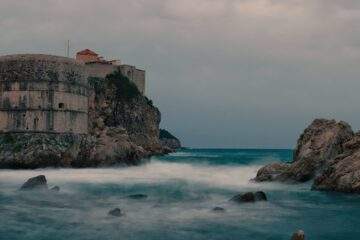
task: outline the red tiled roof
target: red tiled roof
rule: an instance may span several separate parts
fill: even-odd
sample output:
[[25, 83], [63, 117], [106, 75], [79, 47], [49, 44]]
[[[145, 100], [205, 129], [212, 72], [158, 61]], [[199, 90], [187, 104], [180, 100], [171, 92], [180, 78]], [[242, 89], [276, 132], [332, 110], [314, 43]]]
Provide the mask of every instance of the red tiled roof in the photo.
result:
[[89, 55], [98, 56], [98, 54], [97, 54], [93, 51], [89, 49], [87, 49], [77, 52], [77, 54], [82, 55]]

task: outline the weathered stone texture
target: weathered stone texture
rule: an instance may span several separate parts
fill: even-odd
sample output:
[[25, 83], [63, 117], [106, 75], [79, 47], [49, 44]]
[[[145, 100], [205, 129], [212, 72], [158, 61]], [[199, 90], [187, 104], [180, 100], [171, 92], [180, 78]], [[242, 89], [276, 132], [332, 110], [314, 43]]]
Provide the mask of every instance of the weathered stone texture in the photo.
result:
[[320, 174], [330, 164], [331, 160], [343, 152], [343, 144], [352, 138], [354, 134], [350, 126], [344, 122], [336, 122], [335, 120], [315, 119], [304, 131], [298, 140], [294, 155], [294, 161], [290, 164], [270, 164], [260, 169], [257, 174], [255, 180], [260, 181], [280, 181], [303, 182], [310, 180]]
[[0, 57], [0, 130], [4, 132], [47, 132], [62, 133], [69, 132], [83, 134], [87, 133], [88, 89], [87, 75], [83, 65], [76, 63], [73, 59], [55, 56], [36, 54], [25, 54], [23, 55], [11, 55]]

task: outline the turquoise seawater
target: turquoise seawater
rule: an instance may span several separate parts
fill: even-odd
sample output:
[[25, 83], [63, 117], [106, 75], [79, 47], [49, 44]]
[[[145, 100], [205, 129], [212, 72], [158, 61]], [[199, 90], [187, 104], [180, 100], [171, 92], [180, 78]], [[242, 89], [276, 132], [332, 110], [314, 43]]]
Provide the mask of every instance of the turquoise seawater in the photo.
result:
[[[188, 149], [162, 157], [153, 157], [149, 163], [137, 167], [90, 169], [47, 169], [27, 171], [0, 170], [0, 239], [9, 240], [62, 240], [77, 239], [96, 240], [100, 239], [169, 240], [184, 240], [188, 239], [215, 240], [289, 240], [293, 232], [298, 229], [303, 229], [310, 240], [360, 239], [360, 195], [353, 195], [310, 191], [310, 184], [286, 185], [275, 183], [258, 184], [250, 181], [256, 174], [257, 169], [267, 163], [275, 161], [292, 161], [292, 150], [192, 149]], [[59, 185], [61, 189], [59, 193], [39, 192], [22, 192], [16, 191], [26, 179], [40, 174], [46, 175], [49, 186]], [[233, 195], [243, 192], [262, 190], [268, 195], [268, 202], [262, 202], [242, 204], [234, 204], [228, 201]], [[107, 212], [116, 207], [122, 208], [126, 215], [119, 218], [107, 216]], [[130, 199], [126, 197], [131, 194], [148, 194], [148, 199]], [[227, 210], [222, 213], [210, 211], [215, 206], [223, 207]]]

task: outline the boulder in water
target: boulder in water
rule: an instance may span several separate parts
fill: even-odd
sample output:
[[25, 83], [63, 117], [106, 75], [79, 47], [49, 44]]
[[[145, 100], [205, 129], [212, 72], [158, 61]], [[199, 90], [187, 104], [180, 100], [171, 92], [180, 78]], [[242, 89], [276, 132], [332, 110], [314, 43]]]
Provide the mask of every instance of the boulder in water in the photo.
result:
[[225, 212], [226, 210], [224, 208], [217, 206], [213, 208], [212, 211], [217, 212]]
[[292, 236], [291, 240], [305, 240], [305, 234], [303, 230], [299, 230], [295, 232]]
[[20, 190], [41, 190], [48, 189], [46, 177], [44, 175], [40, 175], [29, 179], [21, 186]]
[[255, 200], [258, 201], [267, 201], [267, 197], [265, 193], [262, 191], [258, 191], [254, 193], [255, 197]]
[[59, 192], [60, 191], [60, 187], [56, 186], [55, 186], [50, 189], [50, 190], [55, 192]]
[[251, 192], [249, 192], [242, 194], [238, 194], [231, 198], [230, 201], [239, 202], [237, 203], [251, 202], [255, 202], [255, 194]]
[[258, 191], [254, 193], [253, 192], [249, 192], [242, 194], [238, 194], [231, 198], [230, 201], [236, 202], [239, 203], [253, 202], [258, 201], [267, 201], [267, 199], [266, 194], [262, 191]]
[[128, 198], [133, 199], [138, 199], [136, 200], [142, 199], [146, 199], [148, 196], [145, 194], [134, 194], [127, 196]]
[[109, 215], [117, 217], [120, 217], [124, 215], [123, 211], [119, 208], [115, 208], [111, 210], [108, 212]]

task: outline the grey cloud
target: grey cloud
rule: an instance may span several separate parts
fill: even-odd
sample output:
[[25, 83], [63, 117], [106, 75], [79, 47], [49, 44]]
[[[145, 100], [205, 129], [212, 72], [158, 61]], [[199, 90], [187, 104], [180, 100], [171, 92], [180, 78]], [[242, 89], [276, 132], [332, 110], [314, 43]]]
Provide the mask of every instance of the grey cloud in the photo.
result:
[[360, 38], [359, 29], [360, 5], [359, 1], [311, 0], [166, 0], [108, 0], [104, 1], [86, 0], [71, 1], [61, 0], [46, 1], [42, 0], [24, 1], [2, 0], [0, 4], [0, 54], [23, 52], [40, 52], [64, 55], [65, 40], [71, 39], [73, 52], [83, 48], [92, 48], [107, 57], [119, 57], [126, 62], [147, 69], [147, 93], [160, 108], [163, 114], [163, 126], [168, 128], [185, 141], [185, 145], [201, 147], [292, 147], [299, 133], [313, 117], [326, 117], [347, 120], [356, 127], [360, 128], [360, 115], [357, 110], [359, 99], [360, 77]]

